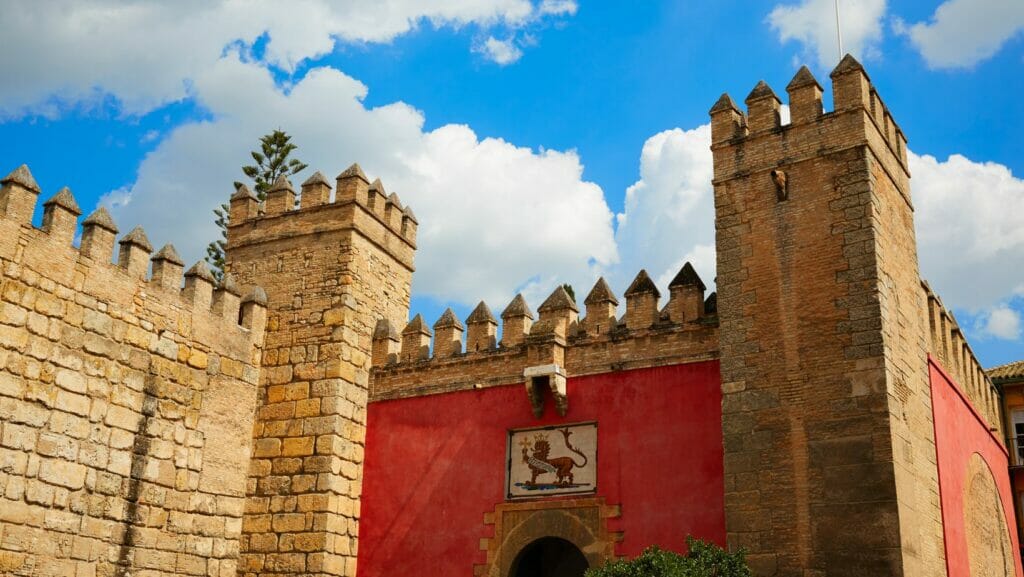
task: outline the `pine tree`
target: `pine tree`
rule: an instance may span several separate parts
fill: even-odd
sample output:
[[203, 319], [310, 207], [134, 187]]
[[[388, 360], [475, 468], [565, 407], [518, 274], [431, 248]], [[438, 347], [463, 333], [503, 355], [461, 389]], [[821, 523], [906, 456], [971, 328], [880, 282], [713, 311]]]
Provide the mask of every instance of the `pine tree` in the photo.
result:
[[[260, 138], [260, 151], [251, 151], [251, 155], [256, 164], [242, 167], [243, 173], [253, 181], [256, 195], [260, 202], [264, 201], [271, 186], [281, 176], [291, 176], [305, 169], [308, 165], [295, 158], [289, 158], [298, 147], [290, 142], [291, 137], [282, 130], [278, 129]], [[229, 204], [222, 204], [214, 210], [215, 222], [220, 230], [221, 238], [208, 244], [206, 260], [211, 266], [212, 271], [219, 281], [222, 277], [225, 263], [225, 249], [229, 219]], [[243, 183], [235, 182], [234, 186], [236, 190]]]

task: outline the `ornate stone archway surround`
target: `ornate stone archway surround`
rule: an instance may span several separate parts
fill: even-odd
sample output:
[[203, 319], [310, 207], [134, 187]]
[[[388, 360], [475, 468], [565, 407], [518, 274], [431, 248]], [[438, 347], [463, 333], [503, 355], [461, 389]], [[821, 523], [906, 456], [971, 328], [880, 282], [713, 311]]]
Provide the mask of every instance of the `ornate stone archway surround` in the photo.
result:
[[557, 537], [573, 543], [583, 553], [591, 567], [595, 567], [615, 558], [615, 544], [622, 541], [624, 533], [608, 531], [607, 520], [621, 516], [620, 505], [608, 505], [602, 497], [585, 498], [501, 503], [493, 511], [484, 514], [484, 524], [493, 526], [493, 537], [481, 539], [481, 550], [487, 551], [486, 564], [474, 565], [474, 575], [478, 577], [507, 577], [516, 555], [529, 543], [544, 537]]

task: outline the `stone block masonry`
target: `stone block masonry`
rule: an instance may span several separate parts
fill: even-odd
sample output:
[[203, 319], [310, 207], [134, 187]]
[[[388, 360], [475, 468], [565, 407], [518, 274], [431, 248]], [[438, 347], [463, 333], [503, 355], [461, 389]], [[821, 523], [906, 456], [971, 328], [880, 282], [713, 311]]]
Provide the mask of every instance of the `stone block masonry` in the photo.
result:
[[945, 575], [943, 540], [927, 362], [927, 307], [918, 272], [904, 138], [859, 63], [847, 55], [832, 74], [835, 111], [823, 112], [821, 86], [804, 67], [787, 87], [793, 123], [780, 125], [780, 100], [763, 81], [748, 96], [746, 115], [725, 94], [711, 110], [716, 216], [727, 528], [730, 545], [745, 547], [757, 575]]
[[573, 377], [642, 368], [707, 361], [718, 358], [718, 324], [715, 310], [705, 309], [704, 284], [688, 262], [669, 288], [671, 295], [663, 309], [656, 310], [658, 292], [644, 270], [636, 277], [655, 292], [626, 292], [627, 310], [621, 320], [615, 316], [617, 300], [603, 278], [599, 279], [586, 299], [586, 316], [578, 320], [576, 306], [560, 286], [539, 308], [537, 322], [521, 294], [516, 296], [502, 314], [504, 337], [500, 346], [494, 335], [498, 324], [483, 301], [465, 321], [469, 328], [464, 353], [462, 345], [462, 325], [448, 309], [435, 324], [433, 356], [430, 352], [431, 334], [419, 314], [403, 329], [401, 343], [396, 329], [385, 318], [379, 322], [373, 338], [373, 371], [371, 375], [371, 402], [478, 389], [523, 382], [526, 368], [555, 363]]
[[18, 576], [88, 577], [193, 575], [233, 577], [237, 569], [246, 473], [266, 310], [257, 290], [244, 298], [230, 279], [217, 288], [202, 262], [185, 274], [185, 289], [181, 289], [183, 264], [171, 245], [151, 257], [152, 248], [140, 228], [121, 238], [118, 264], [112, 264], [117, 227], [103, 208], [84, 220], [80, 250], [72, 246], [79, 210], [69, 189], [63, 189], [45, 203], [41, 230], [30, 225], [40, 191], [26, 166], [4, 177], [0, 191], [0, 541], [0, 574]]
[[301, 208], [294, 209], [295, 192], [284, 178], [275, 183], [262, 206], [243, 188], [232, 197], [228, 249], [228, 267], [240, 282], [258, 284], [267, 290], [269, 313], [247, 494], [240, 574], [247, 577], [281, 575], [355, 575], [372, 335], [379, 318], [396, 322], [407, 319], [417, 219], [394, 193], [386, 196], [381, 182], [370, 184], [357, 164], [338, 175], [333, 201], [330, 183], [319, 172], [302, 184]]
[[[601, 420], [603, 484], [623, 487], [601, 543], [604, 558], [613, 554], [612, 533], [633, 552], [691, 527], [746, 551], [758, 577], [933, 576], [964, 560], [956, 527], [957, 491], [938, 490], [961, 482], [936, 462], [985, 449], [1005, 461], [999, 393], [982, 371], [954, 318], [919, 278], [905, 139], [859, 62], [847, 56], [832, 74], [834, 111], [823, 111], [821, 86], [805, 67], [787, 85], [793, 122], [781, 125], [779, 97], [763, 81], [749, 94], [745, 113], [725, 94], [711, 110], [718, 290], [705, 298], [706, 286], [689, 263], [671, 281], [666, 301], [643, 270], [619, 299], [601, 278], [584, 300], [585, 314], [560, 286], [533, 312], [520, 294], [496, 317], [482, 301], [463, 323], [449, 309], [432, 325], [408, 312], [418, 223], [411, 209], [353, 164], [332, 182], [317, 172], [296, 189], [282, 177], [261, 202], [243, 185], [230, 198], [226, 277], [218, 284], [202, 261], [188, 269], [171, 244], [155, 251], [140, 227], [123, 234], [103, 208], [82, 221], [80, 247], [73, 246], [81, 212], [69, 188], [60, 189], [43, 203], [41, 229], [31, 226], [41, 190], [24, 165], [0, 180], [0, 575], [27, 577], [221, 577], [346, 576], [387, 574], [425, 558], [444, 559], [426, 569], [445, 574], [490, 572], [523, 545], [480, 515], [501, 510], [509, 429]], [[985, 445], [963, 443], [930, 387], [929, 366], [943, 374]], [[1000, 528], [983, 490], [970, 522], [983, 536]], [[473, 496], [445, 483], [475, 467]], [[363, 466], [369, 450], [369, 481], [362, 534]], [[645, 467], [677, 471], [653, 485]], [[448, 458], [437, 461], [428, 442], [448, 447]], [[539, 494], [542, 510], [568, 503]], [[944, 440], [956, 439], [956, 451], [941, 452]], [[967, 549], [987, 550], [982, 537]]]

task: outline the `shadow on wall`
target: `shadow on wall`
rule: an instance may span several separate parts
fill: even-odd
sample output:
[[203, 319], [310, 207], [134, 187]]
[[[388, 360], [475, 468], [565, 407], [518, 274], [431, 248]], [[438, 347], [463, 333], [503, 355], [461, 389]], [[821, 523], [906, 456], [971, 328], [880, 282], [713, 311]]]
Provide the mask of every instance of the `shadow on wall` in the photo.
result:
[[141, 415], [138, 430], [135, 436], [132, 451], [133, 451], [127, 495], [127, 505], [123, 523], [126, 530], [119, 549], [115, 577], [131, 577], [130, 570], [134, 564], [133, 554], [139, 534], [138, 527], [146, 522], [139, 515], [142, 480], [145, 474], [150, 452], [155, 418], [158, 410], [157, 389], [157, 376], [150, 372], [146, 377]]

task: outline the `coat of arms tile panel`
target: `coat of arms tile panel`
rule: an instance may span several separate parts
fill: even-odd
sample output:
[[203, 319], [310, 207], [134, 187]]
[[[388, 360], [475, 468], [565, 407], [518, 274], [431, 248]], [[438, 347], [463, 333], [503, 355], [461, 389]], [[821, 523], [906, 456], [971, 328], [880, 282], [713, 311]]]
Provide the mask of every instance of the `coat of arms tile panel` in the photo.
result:
[[597, 489], [597, 423], [589, 422], [538, 428], [510, 430], [508, 434], [508, 452], [506, 482], [506, 499], [534, 498], [558, 495], [595, 493]]

